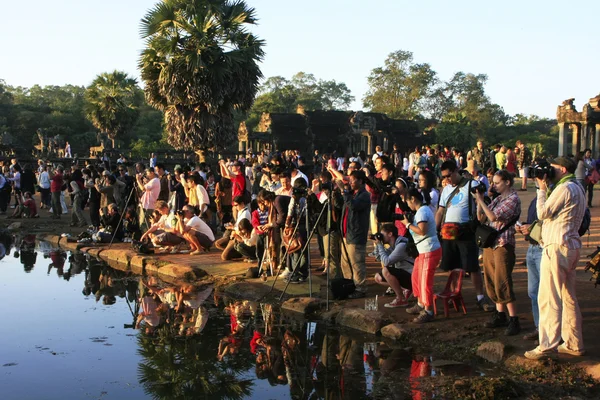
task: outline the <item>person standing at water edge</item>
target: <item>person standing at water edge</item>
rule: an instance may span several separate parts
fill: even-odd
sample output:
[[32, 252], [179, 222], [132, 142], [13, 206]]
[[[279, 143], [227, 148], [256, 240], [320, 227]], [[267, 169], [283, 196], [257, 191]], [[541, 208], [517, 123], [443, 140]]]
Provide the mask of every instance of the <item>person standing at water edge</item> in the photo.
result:
[[[543, 179], [536, 178], [539, 188], [537, 192], [537, 218], [542, 221], [542, 242], [543, 250], [540, 271], [540, 283], [538, 296], [539, 312], [539, 346], [525, 353], [525, 357], [532, 359], [540, 359], [556, 352], [580, 356], [585, 354], [582, 331], [582, 318], [576, 295], [576, 268], [580, 255], [581, 241], [578, 231], [585, 213], [585, 194], [573, 175], [576, 165], [572, 159], [565, 157], [559, 157], [551, 163], [554, 176], [547, 176]], [[565, 342], [559, 345], [561, 339]]]

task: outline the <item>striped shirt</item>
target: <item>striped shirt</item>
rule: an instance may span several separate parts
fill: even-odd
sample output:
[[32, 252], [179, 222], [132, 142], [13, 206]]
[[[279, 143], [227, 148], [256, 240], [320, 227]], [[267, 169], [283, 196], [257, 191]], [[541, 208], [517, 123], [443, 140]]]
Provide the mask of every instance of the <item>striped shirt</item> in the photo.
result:
[[542, 243], [543, 247], [554, 244], [564, 246], [570, 249], [577, 249], [582, 247], [578, 231], [581, 225], [585, 212], [585, 195], [581, 186], [574, 181], [567, 181], [554, 189], [548, 198], [544, 190], [537, 190], [537, 214], [539, 220], [543, 220], [542, 231]]

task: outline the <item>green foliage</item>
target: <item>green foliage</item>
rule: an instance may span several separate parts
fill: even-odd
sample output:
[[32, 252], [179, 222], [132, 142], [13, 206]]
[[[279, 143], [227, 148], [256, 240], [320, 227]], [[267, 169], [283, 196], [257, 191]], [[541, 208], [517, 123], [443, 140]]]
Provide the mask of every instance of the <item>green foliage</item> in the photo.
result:
[[413, 56], [411, 52], [399, 50], [388, 55], [383, 67], [378, 67], [372, 70], [368, 78], [369, 89], [363, 100], [363, 105], [375, 112], [386, 113], [390, 118], [401, 119], [415, 119], [428, 113], [428, 101], [431, 97], [438, 79], [436, 73], [428, 63], [419, 64], [413, 62]]
[[269, 77], [260, 88], [260, 93], [257, 97], [248, 115], [247, 124], [250, 128], [254, 129], [258, 123], [262, 113], [295, 113], [299, 104], [307, 111], [322, 110], [346, 110], [354, 99], [346, 84], [332, 80], [317, 80], [314, 75], [303, 72], [298, 72], [289, 80], [280, 76]]
[[138, 107], [143, 103], [143, 96], [139, 88], [135, 79], [131, 78], [124, 72], [119, 71], [115, 71], [110, 73], [105, 73], [98, 75], [87, 89], [85, 93], [86, 107], [86, 116], [93, 126], [102, 132], [107, 134], [112, 139], [122, 136], [131, 130], [135, 124], [139, 115]]
[[235, 110], [248, 111], [254, 100], [262, 74], [258, 65], [264, 56], [263, 47], [264, 43], [248, 31], [248, 27], [256, 24], [255, 10], [242, 1], [218, 0], [165, 0], [156, 4], [141, 21], [141, 35], [147, 42], [139, 61], [139, 66], [145, 86], [146, 98], [150, 105], [164, 112], [164, 123], [169, 143], [178, 149], [192, 149], [222, 147], [232, 142], [236, 138]]

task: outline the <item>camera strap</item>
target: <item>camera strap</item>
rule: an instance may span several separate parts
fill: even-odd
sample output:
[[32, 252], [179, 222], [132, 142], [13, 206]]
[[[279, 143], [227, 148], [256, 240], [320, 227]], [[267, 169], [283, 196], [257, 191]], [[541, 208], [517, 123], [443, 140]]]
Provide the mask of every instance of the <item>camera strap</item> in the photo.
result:
[[[462, 180], [453, 191], [450, 195], [446, 203], [446, 207], [444, 207], [443, 215], [441, 224], [443, 225], [445, 223], [446, 213], [450, 203], [453, 198], [460, 190], [460, 189], [468, 183], [470, 184], [470, 180], [466, 180], [466, 178], [462, 178]], [[469, 214], [471, 214], [471, 205], [469, 202]]]

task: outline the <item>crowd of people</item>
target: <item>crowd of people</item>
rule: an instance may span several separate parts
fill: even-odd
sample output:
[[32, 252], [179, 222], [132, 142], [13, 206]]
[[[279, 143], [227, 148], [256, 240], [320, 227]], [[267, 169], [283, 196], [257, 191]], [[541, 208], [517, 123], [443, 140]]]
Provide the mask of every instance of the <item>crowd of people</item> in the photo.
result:
[[[504, 328], [507, 336], [521, 333], [512, 279], [517, 234], [522, 234], [530, 243], [527, 255], [529, 289], [536, 330], [525, 337], [539, 340], [539, 346], [526, 355], [534, 359], [555, 351], [579, 355], [584, 353], [581, 335], [581, 316], [575, 294], [575, 271], [581, 245], [580, 230], [586, 216], [585, 193], [591, 208], [594, 186], [600, 174], [588, 148], [575, 157], [559, 157], [549, 162], [534, 159], [529, 149], [519, 140], [514, 148], [497, 145], [488, 150], [481, 141], [467, 153], [446, 147], [419, 147], [404, 155], [395, 144], [389, 153], [377, 146], [374, 154], [367, 156], [364, 152], [343, 156], [315, 152], [310, 163], [297, 151], [249, 153], [220, 160], [217, 165], [203, 164], [175, 166], [171, 172], [153, 155], [147, 168], [142, 162], [129, 166], [122, 156], [113, 166], [108, 158], [95, 165], [88, 162], [82, 168], [75, 162], [69, 170], [40, 161], [36, 172], [13, 159], [0, 178], [0, 212], [5, 212], [13, 194], [16, 206], [27, 216], [35, 217], [38, 211], [32, 193], [41, 192], [40, 209], [49, 208], [54, 219], [67, 212], [65, 197], [71, 197], [72, 226], [91, 226], [95, 233], [84, 241], [148, 240], [157, 252], [201, 254], [216, 246], [224, 260], [244, 260], [258, 266], [264, 275], [277, 271], [282, 278], [298, 284], [306, 281], [311, 263], [305, 246], [313, 227], [322, 259], [316, 273], [352, 280], [354, 287], [348, 298], [359, 298], [367, 296], [366, 257], [376, 257], [383, 269], [373, 279], [395, 297], [385, 307], [404, 307], [417, 324], [433, 321], [434, 276], [438, 267], [445, 272], [460, 268], [469, 276], [476, 295], [475, 304], [482, 310], [492, 312], [487, 328]], [[527, 191], [527, 179], [534, 180], [538, 194], [530, 206], [525, 224], [520, 222], [521, 204], [514, 179], [520, 179], [520, 191]], [[90, 222], [81, 211], [88, 207]], [[412, 296], [417, 301], [409, 307]]]

